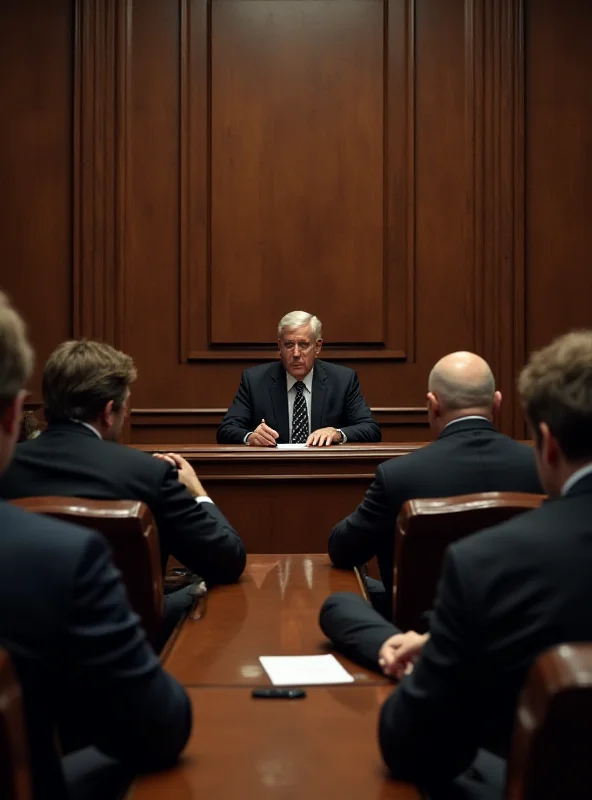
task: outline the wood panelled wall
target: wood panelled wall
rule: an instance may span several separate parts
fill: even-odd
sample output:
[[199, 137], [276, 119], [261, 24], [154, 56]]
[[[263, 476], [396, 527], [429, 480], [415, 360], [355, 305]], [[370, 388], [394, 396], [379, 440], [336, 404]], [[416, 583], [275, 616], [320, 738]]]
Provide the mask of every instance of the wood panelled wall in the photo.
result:
[[[589, 50], [592, 4], [585, 0], [245, 0], [6, 0], [0, 6], [0, 283], [28, 318], [40, 363], [62, 338], [83, 335], [104, 339], [132, 353], [139, 368], [128, 435], [135, 443], [213, 441], [217, 424], [235, 392], [242, 368], [275, 357], [274, 329], [281, 314], [298, 307], [315, 312], [324, 321], [325, 356], [354, 366], [388, 441], [428, 439], [424, 401], [427, 373], [437, 358], [454, 349], [474, 349], [490, 360], [505, 398], [500, 425], [510, 434], [524, 435], [513, 382], [527, 352], [569, 328], [591, 325], [592, 253], [592, 61]], [[39, 370], [34, 381], [32, 403], [39, 403]]]

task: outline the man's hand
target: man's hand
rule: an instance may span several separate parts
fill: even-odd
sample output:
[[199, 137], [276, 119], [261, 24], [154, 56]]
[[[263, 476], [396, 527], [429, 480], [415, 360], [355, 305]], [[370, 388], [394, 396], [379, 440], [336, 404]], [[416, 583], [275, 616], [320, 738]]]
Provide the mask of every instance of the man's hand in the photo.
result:
[[185, 485], [193, 497], [207, 497], [208, 495], [192, 467], [187, 460], [180, 455], [175, 453], [169, 453], [165, 454], [155, 453], [153, 457], [166, 461], [178, 470], [178, 480]]
[[342, 438], [342, 433], [333, 427], [325, 427], [312, 432], [307, 439], [306, 446], [329, 446], [333, 443], [339, 443]]
[[412, 671], [414, 665], [418, 659], [422, 649], [429, 637], [429, 634], [420, 635], [414, 631], [394, 635], [385, 641], [380, 649], [378, 661], [385, 675], [399, 680], [406, 674]]
[[263, 418], [261, 422], [257, 427], [247, 438], [247, 444], [251, 446], [272, 447], [276, 446], [276, 440], [280, 434], [266, 424]]

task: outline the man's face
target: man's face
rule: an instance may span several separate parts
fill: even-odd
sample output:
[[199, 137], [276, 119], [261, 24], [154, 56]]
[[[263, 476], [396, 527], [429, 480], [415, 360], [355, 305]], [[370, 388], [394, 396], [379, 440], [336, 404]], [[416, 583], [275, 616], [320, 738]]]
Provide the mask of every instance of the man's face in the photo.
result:
[[294, 377], [300, 380], [308, 374], [313, 366], [315, 358], [319, 355], [322, 345], [322, 339], [314, 340], [310, 326], [303, 326], [286, 331], [278, 342], [280, 357], [286, 371]]

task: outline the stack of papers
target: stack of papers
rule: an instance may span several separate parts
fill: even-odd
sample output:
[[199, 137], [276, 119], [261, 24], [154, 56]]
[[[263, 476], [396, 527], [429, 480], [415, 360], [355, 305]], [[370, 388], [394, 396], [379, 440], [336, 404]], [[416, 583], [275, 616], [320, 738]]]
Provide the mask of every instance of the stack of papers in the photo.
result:
[[332, 654], [313, 656], [261, 656], [259, 660], [274, 686], [332, 685], [354, 682], [354, 679], [336, 659]]

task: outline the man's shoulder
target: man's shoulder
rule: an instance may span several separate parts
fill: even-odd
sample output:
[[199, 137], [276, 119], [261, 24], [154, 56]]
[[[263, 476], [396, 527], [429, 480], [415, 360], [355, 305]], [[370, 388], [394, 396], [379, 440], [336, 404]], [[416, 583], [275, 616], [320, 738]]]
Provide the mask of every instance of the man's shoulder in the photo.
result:
[[276, 378], [282, 374], [282, 367], [281, 363], [278, 359], [277, 361], [268, 362], [251, 367], [248, 368], [243, 371], [243, 379], [252, 384], [255, 384], [270, 378]]
[[342, 381], [349, 381], [355, 373], [355, 370], [333, 362], [317, 359], [314, 366], [319, 366], [321, 370], [325, 372], [328, 377], [332, 378], [336, 378]]
[[556, 516], [557, 508], [553, 503], [545, 503], [538, 508], [520, 513], [503, 522], [486, 528], [462, 539], [451, 545], [450, 551], [457, 563], [467, 565], [472, 563], [476, 566], [476, 570], [481, 576], [501, 570], [506, 572], [509, 568], [522, 569], [522, 565], [532, 565], [534, 553], [545, 549], [545, 542], [556, 541], [556, 527], [551, 520]]
[[55, 563], [56, 558], [60, 559], [61, 567], [65, 566], [63, 559], [67, 554], [74, 560], [81, 556], [91, 542], [103, 542], [102, 538], [95, 532], [86, 528], [25, 510], [0, 500], [0, 528], [2, 532], [0, 543], [0, 550], [7, 559], [12, 553], [16, 557], [22, 556], [30, 561], [44, 559], [45, 565]]

